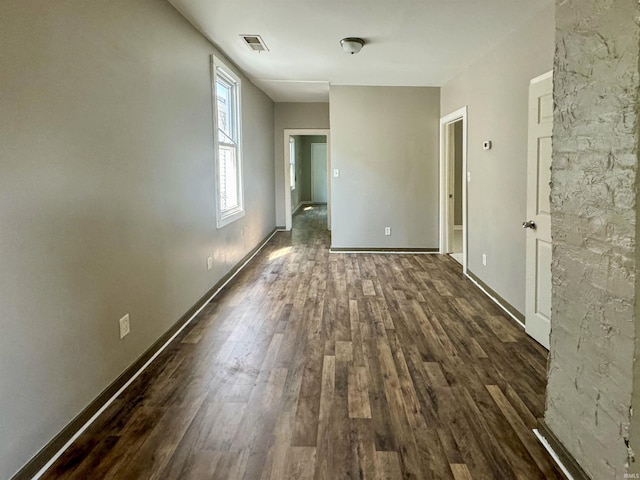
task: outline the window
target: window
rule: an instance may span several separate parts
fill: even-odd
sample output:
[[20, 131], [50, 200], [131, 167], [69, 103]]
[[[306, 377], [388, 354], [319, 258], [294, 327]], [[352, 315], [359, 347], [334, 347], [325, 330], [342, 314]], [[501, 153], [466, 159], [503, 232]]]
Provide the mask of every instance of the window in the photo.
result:
[[293, 191], [296, 187], [296, 172], [295, 165], [296, 165], [295, 158], [296, 153], [295, 142], [295, 138], [290, 136], [289, 139], [289, 153], [290, 159], [289, 157], [290, 173], [290, 187]]
[[215, 57], [213, 63], [214, 125], [214, 139], [217, 183], [216, 188], [217, 218], [217, 226], [220, 228], [244, 216], [241, 152], [240, 79]]

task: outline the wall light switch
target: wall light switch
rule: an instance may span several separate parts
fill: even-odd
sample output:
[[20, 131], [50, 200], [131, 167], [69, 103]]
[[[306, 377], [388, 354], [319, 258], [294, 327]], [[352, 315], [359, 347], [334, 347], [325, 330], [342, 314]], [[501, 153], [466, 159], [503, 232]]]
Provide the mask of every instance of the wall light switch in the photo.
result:
[[490, 141], [484, 141], [483, 144], [483, 149], [486, 150], [490, 150], [492, 147], [492, 142]]
[[340, 172], [339, 169], [333, 169], [333, 176], [334, 178], [338, 178], [340, 176]]
[[471, 178], [470, 172], [467, 172], [467, 182], [470, 182]]
[[213, 266], [213, 259], [210, 255], [208, 258], [207, 256], [207, 270], [211, 270]]
[[385, 234], [386, 236], [390, 236], [391, 234], [391, 227], [385, 227]]
[[487, 264], [487, 256], [486, 254], [482, 254], [482, 262], [483, 266], [486, 266]]

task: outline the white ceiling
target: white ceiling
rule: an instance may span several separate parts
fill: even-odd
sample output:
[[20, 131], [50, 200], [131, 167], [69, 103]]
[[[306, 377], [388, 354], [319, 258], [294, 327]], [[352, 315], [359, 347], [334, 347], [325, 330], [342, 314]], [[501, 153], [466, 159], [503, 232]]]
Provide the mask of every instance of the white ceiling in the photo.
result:
[[[354, 85], [441, 86], [463, 67], [478, 57], [513, 29], [524, 22], [543, 6], [554, 0], [246, 0], [168, 0], [206, 36], [235, 62], [260, 89], [264, 90], [275, 102], [326, 102], [329, 98], [329, 84]], [[340, 39], [349, 36], [363, 37], [367, 43], [359, 54], [349, 55], [343, 52], [339, 44]], [[260, 34], [270, 51], [259, 53], [251, 51], [241, 38], [240, 34]]]

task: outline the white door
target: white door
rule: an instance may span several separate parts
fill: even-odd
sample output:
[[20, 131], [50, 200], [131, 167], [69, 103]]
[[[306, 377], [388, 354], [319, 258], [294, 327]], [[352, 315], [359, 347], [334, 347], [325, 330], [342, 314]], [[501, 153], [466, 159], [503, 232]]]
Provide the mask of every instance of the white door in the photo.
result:
[[551, 250], [550, 215], [550, 195], [553, 113], [553, 79], [550, 72], [531, 81], [529, 92], [529, 123], [527, 185], [527, 217], [524, 225], [526, 232], [526, 332], [546, 348], [549, 349], [549, 343], [551, 308]]
[[312, 203], [327, 203], [327, 143], [311, 143], [311, 177]]

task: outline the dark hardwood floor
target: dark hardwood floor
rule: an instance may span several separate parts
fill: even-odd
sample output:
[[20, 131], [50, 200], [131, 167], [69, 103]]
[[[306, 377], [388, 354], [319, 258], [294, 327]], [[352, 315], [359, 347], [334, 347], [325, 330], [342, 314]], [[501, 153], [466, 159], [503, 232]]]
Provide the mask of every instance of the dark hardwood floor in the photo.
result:
[[293, 233], [278, 233], [268, 245], [45, 474], [45, 479], [400, 479], [540, 479], [563, 478], [531, 431], [543, 413], [547, 354], [462, 275], [458, 263], [444, 255], [414, 255], [330, 254], [324, 207], [314, 207], [295, 217]]

